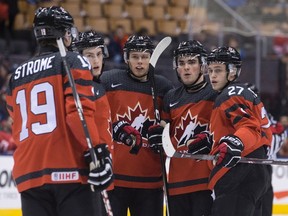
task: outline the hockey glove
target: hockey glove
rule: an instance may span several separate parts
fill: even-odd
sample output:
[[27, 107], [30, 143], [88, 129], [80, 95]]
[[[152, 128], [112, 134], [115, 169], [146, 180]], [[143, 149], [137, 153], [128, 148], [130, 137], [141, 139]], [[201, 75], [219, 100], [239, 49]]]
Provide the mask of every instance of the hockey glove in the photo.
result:
[[241, 157], [241, 152], [243, 151], [244, 147], [243, 143], [242, 142], [237, 136], [232, 135], [229, 135], [225, 136], [220, 139], [217, 154], [219, 155], [216, 164], [218, 165], [229, 168], [233, 167], [240, 161]]
[[212, 136], [210, 136], [209, 132], [205, 131], [200, 132], [202, 133], [197, 134], [191, 138], [191, 139], [186, 142], [186, 146], [188, 147], [188, 152], [194, 154], [209, 154], [212, 146]]
[[162, 135], [164, 128], [158, 124], [157, 125], [153, 125], [148, 128], [148, 139], [149, 147], [156, 153], [160, 153], [161, 149], [163, 148], [162, 143]]
[[110, 152], [109, 152], [107, 144], [100, 144], [96, 146], [95, 145], [94, 149], [96, 156], [97, 159], [96, 166], [94, 162], [93, 162], [89, 151], [85, 152], [84, 156], [86, 163], [90, 165], [90, 170], [88, 178], [88, 183], [89, 183], [94, 186], [94, 191], [100, 192], [107, 188], [112, 182], [113, 178], [112, 161]]
[[134, 128], [135, 127], [130, 126], [130, 124], [125, 121], [118, 121], [113, 123], [113, 138], [115, 141], [124, 143], [126, 145], [131, 147], [130, 151], [128, 151], [132, 154], [137, 154], [142, 146], [142, 137], [139, 131]]

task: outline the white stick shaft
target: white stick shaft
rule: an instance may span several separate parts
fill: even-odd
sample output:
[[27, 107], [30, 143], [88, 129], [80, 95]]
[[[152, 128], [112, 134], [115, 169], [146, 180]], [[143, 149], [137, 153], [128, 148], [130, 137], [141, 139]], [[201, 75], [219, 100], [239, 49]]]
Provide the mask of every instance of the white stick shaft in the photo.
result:
[[[165, 37], [158, 43], [154, 51], [153, 52], [149, 62], [149, 80], [151, 84], [151, 91], [153, 102], [155, 117], [157, 123], [160, 123], [160, 113], [158, 108], [157, 99], [157, 92], [155, 87], [154, 70], [157, 62], [160, 56], [164, 51], [170, 44], [172, 40], [171, 37]], [[164, 193], [164, 197], [166, 204], [167, 211], [166, 214], [168, 216], [170, 215], [169, 210], [170, 203], [169, 198], [168, 184], [167, 177], [167, 172], [165, 166], [164, 156], [163, 151], [164, 150], [160, 149], [160, 155], [159, 153], [160, 158], [162, 173], [163, 177], [163, 181], [164, 187], [163, 185]]]

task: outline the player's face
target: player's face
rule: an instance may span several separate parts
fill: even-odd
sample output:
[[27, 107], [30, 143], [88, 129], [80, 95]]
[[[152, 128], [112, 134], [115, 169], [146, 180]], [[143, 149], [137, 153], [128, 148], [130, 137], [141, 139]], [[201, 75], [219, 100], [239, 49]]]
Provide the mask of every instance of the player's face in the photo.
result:
[[186, 85], [193, 84], [199, 76], [199, 75], [201, 68], [200, 61], [199, 63], [198, 55], [194, 56], [180, 56], [177, 60], [177, 71], [180, 78], [182, 82]]
[[102, 68], [103, 62], [103, 53], [102, 48], [98, 47], [92, 47], [83, 50], [83, 56], [85, 56], [89, 61], [91, 65], [92, 69], [93, 76], [98, 77], [100, 76]]
[[69, 47], [71, 45], [72, 41], [72, 34], [70, 30], [67, 30], [63, 38], [64, 40], [63, 39], [65, 47]]
[[149, 63], [151, 55], [149, 52], [133, 51], [132, 50], [129, 54], [129, 58], [127, 62], [132, 73], [135, 77], [136, 78], [140, 80], [147, 80], [147, 76], [149, 67]]
[[217, 63], [210, 63], [208, 67], [208, 72], [211, 84], [213, 89], [217, 91], [221, 91], [227, 83], [228, 82], [227, 77], [227, 73], [225, 64]]

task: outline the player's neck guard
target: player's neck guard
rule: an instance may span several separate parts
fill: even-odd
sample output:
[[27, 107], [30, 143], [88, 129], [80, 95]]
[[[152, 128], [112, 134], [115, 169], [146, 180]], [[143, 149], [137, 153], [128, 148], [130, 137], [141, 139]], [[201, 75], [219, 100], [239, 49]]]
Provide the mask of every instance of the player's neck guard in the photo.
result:
[[200, 83], [192, 85], [184, 85], [187, 92], [192, 93], [197, 92], [204, 88], [207, 84], [206, 80], [204, 78], [203, 81], [200, 82]]

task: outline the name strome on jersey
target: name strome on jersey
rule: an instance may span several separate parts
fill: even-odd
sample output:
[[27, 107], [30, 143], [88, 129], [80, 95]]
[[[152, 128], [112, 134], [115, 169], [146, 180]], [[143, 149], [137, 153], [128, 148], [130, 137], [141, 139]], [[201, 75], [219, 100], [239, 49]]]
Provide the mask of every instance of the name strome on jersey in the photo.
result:
[[29, 61], [18, 67], [15, 72], [14, 77], [15, 80], [19, 79], [20, 77], [22, 78], [29, 75], [32, 75], [39, 72], [49, 69], [51, 69], [53, 65], [52, 64], [52, 59], [55, 58], [55, 55], [49, 57], [38, 59], [37, 59], [34, 61]]

